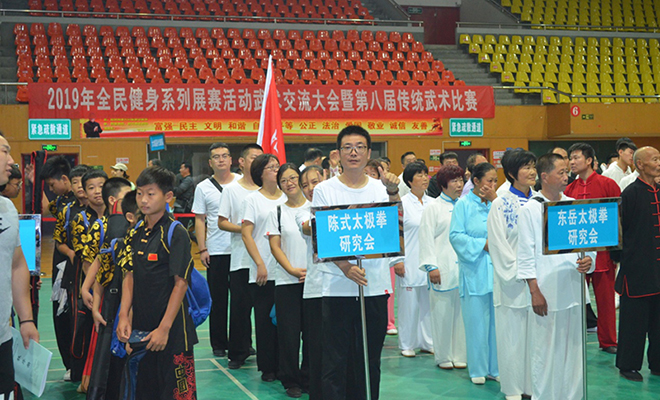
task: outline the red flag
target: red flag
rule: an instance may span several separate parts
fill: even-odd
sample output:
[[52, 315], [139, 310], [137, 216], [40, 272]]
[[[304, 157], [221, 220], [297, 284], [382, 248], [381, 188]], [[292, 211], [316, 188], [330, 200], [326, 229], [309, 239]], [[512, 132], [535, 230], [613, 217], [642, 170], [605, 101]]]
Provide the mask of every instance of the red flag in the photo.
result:
[[269, 59], [263, 102], [261, 113], [258, 137], [257, 142], [263, 149], [265, 153], [270, 153], [277, 156], [281, 164], [286, 163], [286, 159], [283, 135], [280, 109], [277, 95], [277, 91], [273, 74], [273, 70], [272, 55]]

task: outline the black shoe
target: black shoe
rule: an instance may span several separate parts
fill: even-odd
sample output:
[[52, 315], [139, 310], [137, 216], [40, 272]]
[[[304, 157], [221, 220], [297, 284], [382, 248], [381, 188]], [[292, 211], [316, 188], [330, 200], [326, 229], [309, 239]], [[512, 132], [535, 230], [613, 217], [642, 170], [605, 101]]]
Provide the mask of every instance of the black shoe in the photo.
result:
[[643, 381], [643, 377], [638, 371], [634, 370], [627, 370], [629, 371], [620, 370], [620, 375], [626, 379], [632, 381], [637, 382], [641, 382]]
[[255, 356], [256, 354], [256, 350], [251, 346], [250, 345], [249, 351], [249, 355], [251, 356]]
[[222, 358], [226, 356], [226, 350], [221, 349], [219, 350], [213, 350], [213, 354], [215, 358], [216, 357]]
[[293, 387], [286, 389], [286, 394], [288, 397], [295, 398], [299, 398], [302, 396], [302, 392], [300, 388], [298, 387]]
[[231, 369], [239, 369], [245, 363], [239, 361], [229, 360], [228, 363], [228, 368]]
[[262, 381], [267, 382], [272, 382], [276, 380], [276, 374], [271, 372], [269, 373], [263, 373], [261, 377]]
[[617, 350], [618, 350], [617, 346], [612, 346], [604, 348], [601, 350], [609, 354], [617, 354]]

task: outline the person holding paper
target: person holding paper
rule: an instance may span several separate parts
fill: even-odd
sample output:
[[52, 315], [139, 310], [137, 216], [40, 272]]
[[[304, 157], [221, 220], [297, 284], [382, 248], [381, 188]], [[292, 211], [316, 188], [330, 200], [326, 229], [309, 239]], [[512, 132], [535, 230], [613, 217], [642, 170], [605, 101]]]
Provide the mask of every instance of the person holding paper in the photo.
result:
[[540, 157], [535, 165], [542, 183], [542, 189], [520, 209], [518, 219], [517, 278], [526, 280], [529, 287], [534, 315], [531, 328], [531, 375], [534, 399], [543, 400], [582, 400], [583, 366], [581, 346], [582, 339], [581, 306], [583, 300], [580, 286], [585, 284], [582, 274], [593, 271], [595, 253], [589, 253], [582, 259], [575, 253], [543, 255], [543, 203], [548, 201], [573, 200], [562, 193], [567, 184], [566, 162], [559, 154], [547, 154]]
[[660, 260], [660, 247], [658, 206], [659, 198], [658, 178], [660, 177], [660, 154], [656, 148], [644, 147], [634, 153], [634, 164], [640, 176], [621, 194], [621, 221], [623, 240], [621, 259], [621, 266], [615, 287], [621, 298], [619, 317], [619, 350], [617, 354], [616, 365], [623, 377], [633, 381], [642, 381], [643, 377], [639, 372], [642, 366], [647, 336], [648, 338], [648, 364], [652, 375], [660, 376]]
[[[380, 359], [387, 328], [387, 299], [392, 290], [388, 259], [363, 260], [361, 270], [354, 262], [344, 261], [327, 264], [323, 277], [323, 364], [322, 385], [323, 399], [364, 399], [366, 392], [362, 354], [360, 302], [356, 301], [359, 292], [358, 285], [364, 286], [366, 317], [368, 321], [367, 332], [371, 395], [374, 400], [379, 398], [380, 372]], [[393, 173], [386, 173], [380, 168], [381, 180], [376, 180], [364, 174], [364, 169], [371, 155], [371, 137], [364, 128], [357, 126], [348, 126], [338, 133], [337, 142], [343, 171], [341, 175], [320, 183], [314, 190], [312, 206], [317, 207], [352, 204], [377, 203], [399, 200], [398, 189], [398, 178]]]
[[501, 382], [501, 390], [505, 395], [507, 400], [520, 400], [523, 394], [531, 395], [530, 356], [529, 345], [531, 337], [528, 332], [531, 300], [525, 282], [517, 279], [518, 216], [521, 208], [535, 193], [532, 189], [536, 180], [535, 156], [532, 152], [520, 150], [507, 150], [501, 160], [509, 188], [494, 200], [488, 218], [488, 231], [489, 249], [494, 271], [494, 280], [493, 293], [496, 323], [498, 360]]
[[[24, 347], [28, 349], [30, 340], [39, 341], [39, 335], [33, 318], [29, 290], [30, 275], [20, 243], [18, 213], [12, 202], [7, 198], [0, 196], [0, 261], [0, 305], [0, 397], [9, 399], [14, 389], [14, 379], [13, 344], [10, 320], [13, 305], [19, 320], [19, 327]], [[4, 136], [0, 131], [0, 185], [6, 184], [9, 180], [14, 161], [10, 154], [10, 145]]]
[[465, 326], [469, 375], [474, 384], [483, 385], [487, 379], [498, 380], [499, 373], [497, 357], [495, 324], [493, 302], [493, 269], [490, 257], [487, 236], [487, 220], [491, 205], [496, 196], [495, 191], [497, 180], [497, 173], [494, 166], [486, 162], [473, 166], [471, 177], [474, 188], [458, 201], [454, 208], [450, 226], [449, 240], [458, 257], [459, 269], [459, 287], [463, 320]]
[[449, 228], [454, 207], [460, 196], [464, 185], [463, 179], [464, 171], [457, 165], [444, 165], [436, 175], [436, 180], [442, 190], [441, 194], [424, 209], [419, 228], [419, 268], [428, 273], [428, 283], [435, 362], [440, 369], [466, 369], [466, 350], [464, 325], [461, 320], [461, 307], [458, 286], [459, 279], [458, 258], [449, 241]]

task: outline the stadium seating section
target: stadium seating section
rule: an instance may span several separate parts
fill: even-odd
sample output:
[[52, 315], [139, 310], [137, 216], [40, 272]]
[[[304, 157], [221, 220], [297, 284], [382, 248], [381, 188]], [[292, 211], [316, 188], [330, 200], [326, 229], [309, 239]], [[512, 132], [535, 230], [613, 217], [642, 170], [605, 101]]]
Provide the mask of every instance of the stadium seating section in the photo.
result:
[[376, 31], [316, 31], [242, 29], [169, 28], [117, 27], [88, 25], [81, 27], [75, 23], [64, 27], [58, 23], [51, 23], [47, 26], [36, 24], [16, 24], [14, 28], [18, 70], [17, 75], [20, 82], [42, 82], [223, 83], [264, 84], [269, 53], [273, 56], [276, 83], [302, 84], [419, 85], [464, 85], [463, 81], [458, 80], [409, 33]]
[[501, 4], [519, 17], [521, 21], [535, 24], [558, 25], [579, 25], [583, 27], [590, 26], [596, 30], [609, 30], [618, 27], [626, 27], [632, 30], [652, 30], [657, 28], [660, 17], [660, 3], [655, 0], [511, 0], [501, 0]]
[[[143, 15], [123, 15], [123, 18], [170, 19], [169, 15], [178, 15], [191, 17], [196, 20], [199, 16], [240, 17], [304, 18], [323, 19], [340, 19], [373, 20], [372, 16], [359, 0], [269, 0], [263, 1], [251, 0], [72, 0], [29, 0], [29, 10], [36, 10], [65, 12], [64, 16], [79, 17], [110, 17], [101, 13], [132, 14], [138, 13]], [[231, 18], [232, 21], [250, 21], [250, 18]], [[53, 17], [61, 14], [53, 12], [45, 14]], [[90, 14], [75, 14], [71, 12], [84, 13], [90, 12]], [[302, 22], [323, 22], [311, 20]], [[33, 13], [33, 15], [43, 15], [43, 13]], [[300, 20], [294, 20], [290, 22], [301, 22]]]
[[[501, 82], [523, 87], [553, 87], [560, 91], [574, 95], [629, 96], [655, 96], [660, 82], [660, 45], [658, 39], [631, 38], [557, 37], [536, 36], [480, 35], [461, 35], [459, 41], [469, 53], [476, 55], [478, 62], [489, 65], [490, 72], [500, 74]], [[571, 101], [604, 102], [658, 102], [653, 98], [604, 98], [590, 97], [582, 100], [575, 98]], [[555, 96], [554, 91], [544, 90], [542, 96], [545, 103], [568, 102], [572, 100], [567, 96]], [[518, 89], [517, 92], [541, 92], [536, 89]]]

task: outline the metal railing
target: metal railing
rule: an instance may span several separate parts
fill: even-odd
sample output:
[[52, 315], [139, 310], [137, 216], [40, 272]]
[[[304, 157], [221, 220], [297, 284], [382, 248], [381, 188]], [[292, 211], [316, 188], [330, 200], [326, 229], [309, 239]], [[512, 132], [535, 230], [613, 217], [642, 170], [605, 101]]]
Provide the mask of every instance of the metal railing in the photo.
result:
[[375, 26], [398, 26], [423, 27], [423, 21], [399, 20], [381, 20], [359, 19], [331, 18], [287, 17], [236, 16], [216, 15], [199, 15], [167, 14], [100, 12], [36, 10], [0, 9], [0, 16], [5, 17], [11, 16], [28, 17], [50, 17], [57, 18], [72, 17], [87, 18], [91, 16], [95, 18], [132, 21], [138, 20], [143, 21], [147, 20], [174, 21], [217, 22], [246, 22], [288, 23], [300, 23], [322, 25], [352, 25]]
[[[566, 96], [572, 99], [577, 98], [577, 99], [602, 98], [610, 99], [611, 98], [617, 99], [618, 98], [633, 99], [637, 98], [642, 99], [647, 99], [651, 98], [660, 100], [660, 95], [577, 95], [559, 90], [553, 87], [543, 86], [510, 86], [501, 85], [497, 86], [493, 86], [493, 89], [498, 90], [548, 90], [553, 92], [558, 95]], [[544, 103], [542, 95], [541, 102]]]
[[510, 11], [510, 9], [502, 5], [500, 1], [494, 0], [486, 0], [494, 6], [502, 13], [514, 19], [519, 23], [521, 22], [520, 17]]
[[520, 23], [493, 23], [471, 22], [459, 22], [456, 23], [457, 28], [484, 28], [515, 29], [557, 30], [584, 31], [596, 31], [601, 32], [605, 31], [614, 33], [627, 32], [652, 33], [656, 33], [660, 32], [660, 27], [651, 28], [649, 27], [623, 26], [604, 26], [582, 25], [568, 25], [546, 24], [530, 24], [522, 22]]
[[[16, 101], [13, 97], [11, 99], [9, 98], [9, 94], [7, 90], [10, 87], [26, 86], [29, 83], [21, 82], [0, 82], [0, 86], [2, 89], [3, 96], [2, 103], [0, 103], [0, 104], [12, 104]], [[13, 101], [10, 103], [10, 99], [11, 100]]]

